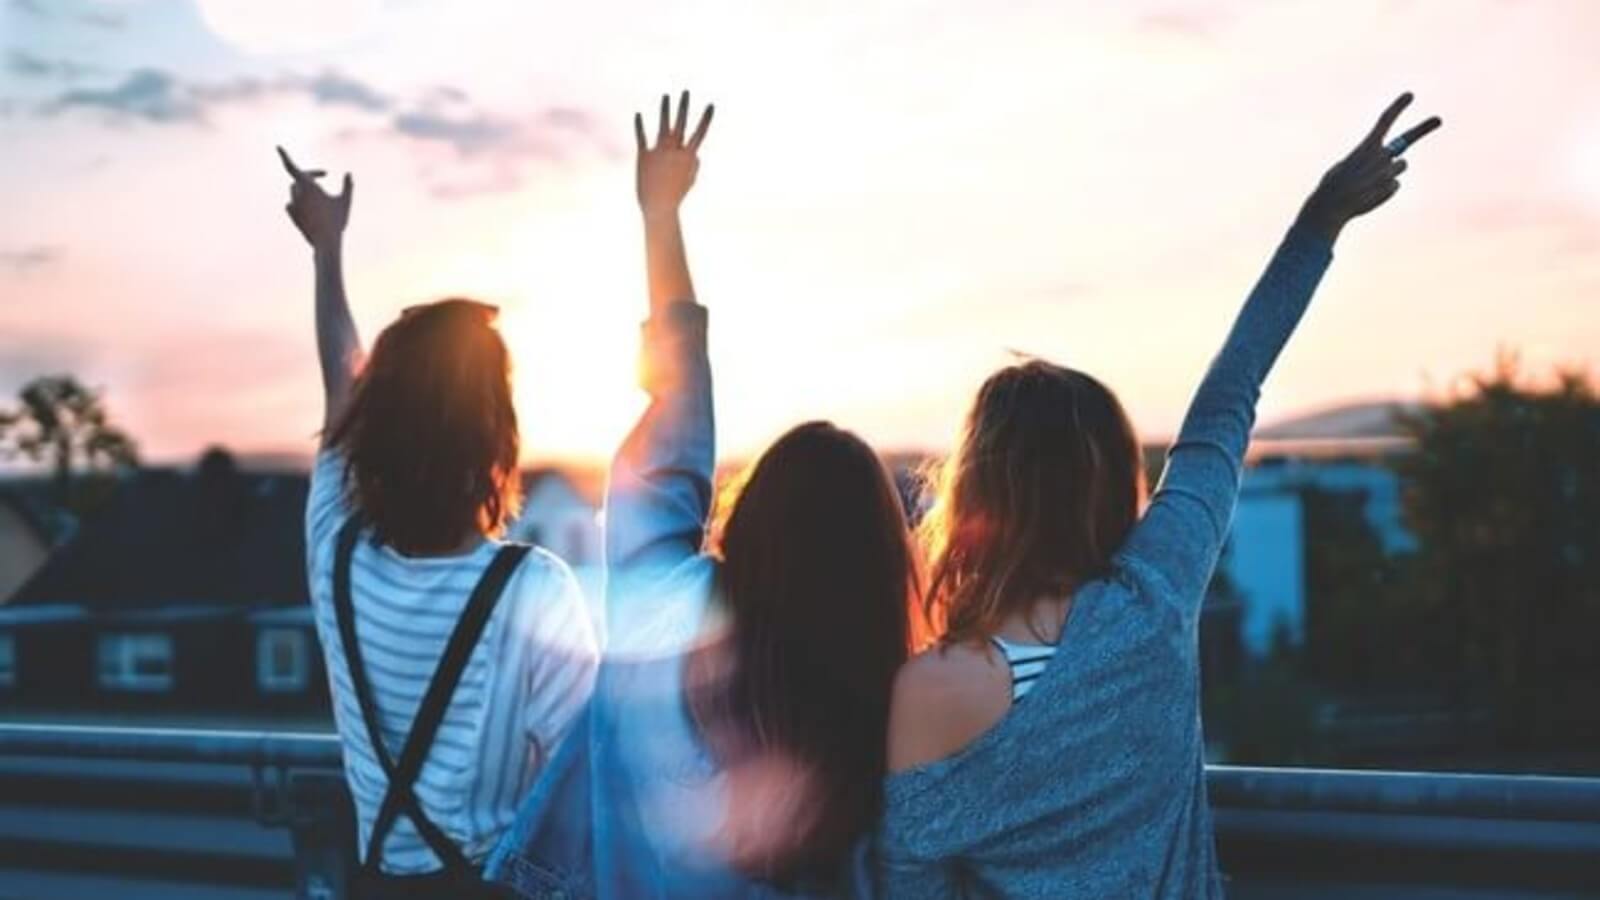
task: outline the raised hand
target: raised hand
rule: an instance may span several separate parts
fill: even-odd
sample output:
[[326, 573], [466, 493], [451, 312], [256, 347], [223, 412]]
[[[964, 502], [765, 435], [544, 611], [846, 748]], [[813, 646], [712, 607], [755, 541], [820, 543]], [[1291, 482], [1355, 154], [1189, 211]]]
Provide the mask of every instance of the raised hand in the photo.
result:
[[675, 215], [685, 196], [694, 184], [699, 162], [697, 152], [710, 126], [715, 107], [709, 104], [702, 113], [692, 134], [686, 134], [690, 96], [687, 90], [680, 95], [676, 118], [672, 117], [669, 97], [662, 94], [654, 148], [648, 146], [642, 115], [636, 113], [634, 120], [637, 150], [636, 185], [638, 201], [646, 218]]
[[1374, 126], [1350, 154], [1330, 168], [1302, 208], [1299, 222], [1333, 240], [1350, 220], [1373, 210], [1393, 196], [1401, 186], [1397, 177], [1407, 169], [1407, 162], [1399, 157], [1409, 147], [1442, 125], [1440, 117], [1431, 117], [1386, 143], [1385, 138], [1399, 116], [1412, 101], [1413, 95], [1407, 91], [1386, 107]]
[[277, 152], [284, 168], [291, 178], [290, 200], [285, 209], [290, 218], [311, 246], [318, 251], [337, 248], [348, 221], [353, 193], [353, 180], [349, 173], [344, 175], [341, 192], [337, 195], [330, 195], [315, 181], [327, 173], [323, 170], [301, 170], [281, 147], [277, 147]]

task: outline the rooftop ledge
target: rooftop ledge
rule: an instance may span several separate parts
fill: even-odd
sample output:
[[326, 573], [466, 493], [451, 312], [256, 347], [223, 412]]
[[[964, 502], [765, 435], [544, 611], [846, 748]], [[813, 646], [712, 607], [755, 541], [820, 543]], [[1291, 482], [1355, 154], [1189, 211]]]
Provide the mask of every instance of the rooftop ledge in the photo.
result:
[[[206, 896], [259, 896], [268, 887], [306, 897], [343, 897], [341, 863], [353, 840], [336, 736], [317, 733], [0, 724], [0, 895], [25, 882], [40, 896], [38, 884], [71, 883], [74, 871], [127, 872], [160, 894], [178, 884], [205, 885]], [[1457, 898], [1594, 896], [1600, 884], [1600, 778], [1223, 766], [1209, 766], [1207, 774], [1222, 865], [1231, 897], [1398, 897]]]

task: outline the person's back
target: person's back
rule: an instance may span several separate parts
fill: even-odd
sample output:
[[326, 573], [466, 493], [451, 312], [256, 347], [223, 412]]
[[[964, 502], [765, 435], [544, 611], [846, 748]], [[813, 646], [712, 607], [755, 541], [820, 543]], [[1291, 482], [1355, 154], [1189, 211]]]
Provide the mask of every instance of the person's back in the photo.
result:
[[[513, 571], [468, 659], [414, 788], [422, 807], [468, 859], [479, 863], [512, 820], [533, 779], [570, 726], [591, 685], [596, 653], [583, 602], [570, 569], [550, 553], [534, 547]], [[390, 754], [397, 757], [412, 728], [419, 705], [476, 585], [504, 543], [487, 539], [458, 554], [413, 558], [370, 540], [357, 540], [350, 561], [350, 589], [360, 649], [375, 699], [382, 738]], [[335, 452], [323, 452], [313, 473], [306, 520], [307, 570], [316, 625], [328, 672], [335, 722], [344, 747], [345, 770], [357, 812], [358, 846], [365, 850], [389, 781], [372, 747], [342, 642], [334, 603], [336, 539], [353, 512], [343, 497], [343, 459]], [[438, 870], [441, 864], [408, 816], [399, 816], [383, 845], [384, 872], [410, 875]]]
[[698, 149], [712, 118], [709, 107], [691, 133], [685, 92], [674, 125], [664, 96], [655, 147], [647, 146], [641, 118], [636, 120], [640, 206], [644, 217], [651, 314], [643, 330], [643, 382], [652, 399], [612, 462], [605, 510], [607, 653], [587, 716], [587, 745], [569, 742], [536, 787], [486, 872], [524, 897], [671, 898], [793, 898], [853, 895], [866, 883], [865, 843], [880, 808], [888, 703], [894, 672], [909, 653], [913, 558], [903, 508], [881, 460], [859, 437], [820, 421], [794, 426], [760, 455], [714, 517], [715, 434], [706, 309], [695, 300], [677, 211], [698, 170]]
[[1346, 222], [1392, 197], [1406, 163], [1394, 159], [1404, 146], [1439, 125], [1432, 119], [1386, 146], [1382, 135], [1409, 101], [1408, 95], [1390, 107], [1370, 134], [1314, 191], [1249, 298], [1190, 406], [1158, 490], [1144, 510], [1142, 460], [1131, 424], [1111, 391], [1084, 373], [1035, 360], [997, 372], [981, 388], [925, 526], [932, 557], [929, 608], [948, 628], [941, 646], [907, 663], [897, 679], [890, 725], [890, 775], [878, 847], [882, 892], [894, 897], [1217, 897], [1222, 893], [1206, 795], [1199, 693], [1198, 628], [1202, 604], [1229, 526], [1260, 386], [1303, 313], [1331, 257], [1332, 242]]
[[348, 175], [341, 195], [329, 196], [279, 150], [293, 182], [288, 214], [315, 251], [317, 342], [326, 393], [322, 442], [312, 475], [306, 515], [307, 575], [358, 825], [361, 868], [357, 897], [426, 890], [442, 896], [477, 896], [477, 868], [514, 817], [517, 804], [572, 725], [589, 694], [599, 659], [593, 632], [575, 577], [559, 559], [541, 550], [496, 540], [520, 505], [519, 438], [511, 392], [508, 350], [494, 327], [495, 309], [464, 299], [409, 308], [382, 333], [364, 360], [341, 282], [342, 237], [352, 190]]
[[[1115, 576], [1091, 582], [1076, 592], [1055, 653], [1021, 700], [1014, 701], [999, 721], [953, 755], [897, 771], [885, 785], [888, 811], [880, 837], [889, 897], [943, 897], [954, 884], [977, 896], [1058, 897], [1193, 897], [1214, 894], [1218, 888], [1206, 800], [1197, 691], [1198, 667], [1192, 620], [1155, 574], [1128, 560]], [[933, 697], [898, 694], [895, 701], [929, 702]]]

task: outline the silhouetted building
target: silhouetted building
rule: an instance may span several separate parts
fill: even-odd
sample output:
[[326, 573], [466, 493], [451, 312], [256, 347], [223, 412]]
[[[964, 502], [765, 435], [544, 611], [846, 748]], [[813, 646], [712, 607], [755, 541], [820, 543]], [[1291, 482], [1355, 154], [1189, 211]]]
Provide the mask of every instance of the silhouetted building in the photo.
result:
[[[32, 526], [11, 536], [22, 552], [49, 555], [0, 610], [0, 706], [44, 712], [155, 712], [250, 719], [323, 715], [328, 708], [326, 676], [312, 618], [305, 572], [303, 522], [308, 483], [304, 472], [241, 471], [228, 453], [213, 449], [191, 470], [145, 469], [123, 480], [97, 512], [51, 554], [46, 543], [33, 548]], [[561, 555], [593, 588], [602, 547], [596, 504], [603, 472], [582, 474], [547, 468], [524, 473], [525, 511], [510, 530], [513, 539], [533, 541]], [[6, 541], [5, 518], [0, 514], [0, 544]]]
[[0, 683], [8, 706], [51, 710], [180, 711], [187, 713], [307, 713], [327, 709], [326, 689], [309, 617], [302, 538], [306, 480], [301, 474], [240, 472], [226, 452], [210, 451], [193, 471], [143, 470], [120, 484], [104, 506], [0, 607]]
[[1417, 541], [1404, 524], [1399, 477], [1377, 457], [1317, 460], [1266, 458], [1246, 469], [1229, 539], [1229, 547], [1221, 566], [1235, 584], [1242, 604], [1241, 633], [1246, 651], [1257, 658], [1267, 655], [1280, 635], [1295, 644], [1303, 641], [1307, 603], [1306, 542], [1318, 539], [1307, 527], [1304, 515], [1305, 491], [1359, 496], [1363, 518], [1386, 554], [1397, 555], [1415, 550]]
[[[70, 514], [56, 508], [46, 497], [49, 488], [41, 481], [16, 480], [0, 485], [0, 604], [7, 603], [20, 586], [47, 561], [53, 547], [70, 533], [74, 523]], [[0, 655], [5, 652], [0, 644]]]

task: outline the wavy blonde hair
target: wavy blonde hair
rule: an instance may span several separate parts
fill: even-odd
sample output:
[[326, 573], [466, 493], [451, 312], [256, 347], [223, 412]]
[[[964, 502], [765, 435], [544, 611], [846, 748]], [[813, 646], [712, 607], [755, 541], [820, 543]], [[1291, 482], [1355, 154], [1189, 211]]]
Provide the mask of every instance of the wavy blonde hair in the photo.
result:
[[968, 414], [956, 451], [930, 473], [935, 500], [918, 531], [930, 564], [924, 602], [926, 616], [948, 644], [991, 637], [1010, 614], [1027, 611], [1043, 597], [1069, 595], [1085, 582], [1108, 573], [1111, 559], [1135, 523], [1147, 491], [1140, 446], [1131, 423], [1114, 393], [1088, 374], [1040, 360], [1028, 360], [997, 371], [981, 387]]

